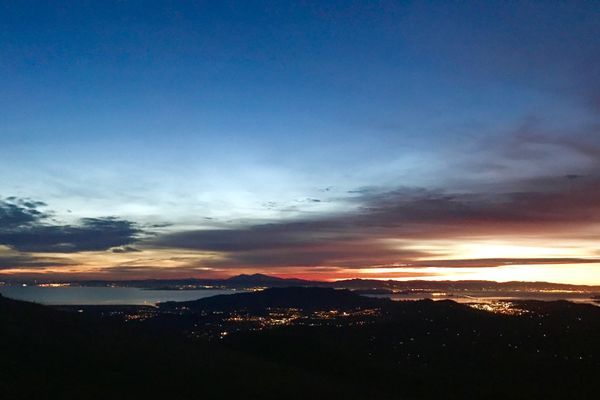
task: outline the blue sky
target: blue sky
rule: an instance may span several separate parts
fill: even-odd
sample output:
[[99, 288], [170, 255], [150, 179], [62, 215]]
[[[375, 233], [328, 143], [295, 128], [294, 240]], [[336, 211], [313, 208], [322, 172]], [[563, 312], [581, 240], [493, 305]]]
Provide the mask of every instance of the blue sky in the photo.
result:
[[[364, 193], [390, 193], [405, 190], [460, 194], [543, 192], [549, 180], [579, 174], [594, 183], [598, 173], [598, 147], [600, 23], [598, 5], [593, 2], [381, 2], [133, 2], [34, 2], [0, 4], [0, 197], [40, 200], [49, 216], [43, 225], [82, 226], [82, 218], [117, 217], [143, 226], [144, 238], [133, 241], [148, 251], [158, 251], [146, 236], [226, 228], [247, 229], [267, 223], [283, 224], [354, 216], [371, 206]], [[6, 238], [5, 257], [41, 257], [20, 251]], [[208, 268], [205, 245], [194, 249], [198, 268]], [[371, 264], [367, 256], [359, 258], [366, 268]], [[147, 226], [165, 224], [158, 233]], [[581, 257], [592, 254], [585, 243]], [[475, 239], [495, 240], [490, 233]], [[402, 239], [418, 240], [413, 233]], [[366, 233], [364, 244], [374, 239]]]

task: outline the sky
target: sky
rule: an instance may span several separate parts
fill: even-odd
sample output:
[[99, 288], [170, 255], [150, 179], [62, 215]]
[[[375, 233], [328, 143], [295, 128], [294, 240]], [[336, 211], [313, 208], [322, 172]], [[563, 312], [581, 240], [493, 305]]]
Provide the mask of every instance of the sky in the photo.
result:
[[212, 1], [80, 1], [0, 1], [0, 278], [78, 279], [215, 278], [247, 273], [329, 280], [352, 278], [399, 279], [485, 279], [600, 284], [600, 4], [592, 1], [429, 2], [391, 1]]

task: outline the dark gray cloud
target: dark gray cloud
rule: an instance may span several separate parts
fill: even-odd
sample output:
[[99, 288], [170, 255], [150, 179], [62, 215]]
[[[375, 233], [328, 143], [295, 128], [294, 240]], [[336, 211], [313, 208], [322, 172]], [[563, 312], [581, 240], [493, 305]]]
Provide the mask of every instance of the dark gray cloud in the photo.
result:
[[36, 225], [0, 230], [0, 243], [23, 252], [63, 252], [98, 251], [105, 250], [115, 247], [133, 243], [140, 231], [133, 222], [111, 217], [102, 218], [83, 219], [79, 225]]
[[26, 252], [60, 252], [99, 251], [132, 244], [143, 231], [133, 222], [114, 217], [92, 218], [81, 219], [77, 225], [63, 225], [57, 224], [49, 218], [50, 214], [38, 209], [46, 204], [39, 202], [11, 197], [0, 201], [0, 244], [5, 245], [19, 251]]
[[47, 204], [40, 202], [27, 199], [21, 199], [13, 197], [9, 197], [4, 200], [0, 200], [0, 227], [4, 229], [29, 225], [34, 224], [44, 219], [50, 216], [38, 208], [43, 207]]

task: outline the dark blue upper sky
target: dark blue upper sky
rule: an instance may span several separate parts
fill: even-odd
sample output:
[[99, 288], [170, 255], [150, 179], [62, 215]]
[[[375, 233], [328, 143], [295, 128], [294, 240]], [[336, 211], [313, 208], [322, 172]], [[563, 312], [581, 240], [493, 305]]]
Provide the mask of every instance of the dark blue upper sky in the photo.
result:
[[326, 217], [363, 210], [365, 189], [391, 193], [402, 188], [458, 193], [520, 191], [529, 184], [567, 175], [595, 176], [598, 160], [598, 119], [600, 108], [600, 8], [597, 2], [494, 2], [409, 2], [161, 1], [1, 2], [0, 8], [0, 196], [45, 201], [56, 223], [72, 224], [84, 217], [116, 216], [140, 223], [166, 223], [188, 229], [229, 223], [246, 224]]

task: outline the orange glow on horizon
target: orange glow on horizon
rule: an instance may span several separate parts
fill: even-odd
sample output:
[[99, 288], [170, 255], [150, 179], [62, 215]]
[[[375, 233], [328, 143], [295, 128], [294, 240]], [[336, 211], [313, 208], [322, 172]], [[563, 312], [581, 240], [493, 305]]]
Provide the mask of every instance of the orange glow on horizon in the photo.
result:
[[[129, 253], [87, 252], [68, 254], [38, 253], [36, 257], [45, 260], [56, 260], [64, 265], [35, 267], [19, 266], [0, 270], [0, 277], [22, 277], [28, 279], [62, 279], [77, 280], [100, 279], [106, 280], [203, 278], [210, 279], [226, 278], [234, 275], [259, 273], [285, 278], [296, 278], [308, 280], [331, 281], [356, 278], [386, 280], [481, 280], [504, 281], [542, 281], [575, 284], [600, 285], [600, 261], [592, 241], [561, 241], [560, 246], [549, 246], [541, 239], [524, 239], [515, 240], [423, 240], [416, 242], [389, 240], [389, 245], [406, 249], [422, 251], [439, 256], [408, 259], [403, 262], [371, 267], [351, 268], [341, 265], [295, 266], [267, 267], [255, 266], [238, 267], [226, 265], [231, 262], [225, 254], [172, 249], [146, 249], [142, 251]], [[12, 255], [10, 249], [0, 247], [0, 255]], [[582, 263], [568, 263], [569, 259], [581, 259]], [[496, 267], [493, 260], [500, 260]]]

